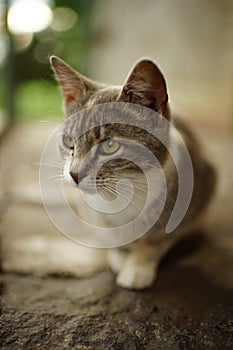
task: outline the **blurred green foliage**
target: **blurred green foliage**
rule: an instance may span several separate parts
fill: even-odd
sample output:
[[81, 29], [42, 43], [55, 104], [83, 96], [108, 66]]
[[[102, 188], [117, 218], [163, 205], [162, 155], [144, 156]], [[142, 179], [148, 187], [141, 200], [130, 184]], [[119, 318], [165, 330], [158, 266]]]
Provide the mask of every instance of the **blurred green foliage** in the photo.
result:
[[60, 92], [58, 88], [43, 81], [35, 80], [29, 80], [19, 85], [16, 91], [15, 99], [15, 103], [17, 114], [17, 119], [24, 120], [30, 119], [32, 118], [41, 121], [51, 119], [55, 119], [60, 120], [62, 117], [62, 101]]
[[[60, 118], [62, 114], [62, 104], [61, 95], [54, 79], [52, 71], [50, 67], [48, 57], [53, 54], [60, 56], [75, 68], [84, 74], [88, 74], [89, 60], [89, 51], [91, 40], [91, 34], [90, 25], [94, 0], [54, 0], [54, 7], [68, 7], [75, 11], [78, 15], [78, 20], [72, 29], [66, 31], [60, 32], [55, 31], [50, 28], [35, 34], [32, 42], [26, 49], [20, 52], [16, 52], [13, 45], [16, 38], [12, 37], [12, 47], [9, 53], [11, 60], [7, 59], [0, 72], [1, 76], [0, 81], [0, 109], [6, 109], [7, 102], [6, 93], [14, 93], [15, 109], [15, 116], [18, 120], [29, 119], [35, 119], [44, 120], [50, 118]], [[5, 79], [1, 79], [4, 75]]]
[[6, 107], [6, 102], [4, 96], [5, 95], [4, 90], [4, 83], [3, 79], [0, 79], [0, 109], [5, 109]]

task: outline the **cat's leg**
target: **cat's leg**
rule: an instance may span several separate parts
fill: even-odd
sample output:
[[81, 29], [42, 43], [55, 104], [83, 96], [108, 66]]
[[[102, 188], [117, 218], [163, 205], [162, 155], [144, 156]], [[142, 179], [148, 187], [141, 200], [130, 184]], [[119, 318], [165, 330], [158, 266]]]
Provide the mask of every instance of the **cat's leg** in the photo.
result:
[[111, 269], [114, 273], [118, 274], [123, 267], [124, 264], [126, 260], [130, 253], [128, 249], [120, 248], [116, 248], [112, 249], [109, 249], [107, 253], [107, 257], [108, 263]]
[[118, 261], [119, 263], [118, 268], [114, 270], [118, 273], [116, 280], [117, 284], [125, 288], [132, 289], [142, 289], [150, 287], [154, 282], [156, 278], [157, 274], [157, 269], [161, 260], [171, 247], [177, 240], [169, 237], [163, 239], [155, 244], [150, 244], [143, 242], [141, 243], [137, 243], [133, 250]]

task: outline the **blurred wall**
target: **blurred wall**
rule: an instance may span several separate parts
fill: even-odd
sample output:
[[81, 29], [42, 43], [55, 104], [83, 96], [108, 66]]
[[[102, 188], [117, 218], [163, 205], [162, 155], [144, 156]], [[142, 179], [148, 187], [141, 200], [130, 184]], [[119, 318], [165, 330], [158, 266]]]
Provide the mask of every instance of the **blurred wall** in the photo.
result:
[[120, 0], [96, 0], [96, 4], [92, 23], [94, 36], [92, 48], [92, 77], [108, 83], [121, 84], [125, 79], [133, 63], [143, 56], [151, 57], [157, 62], [166, 77], [169, 91], [170, 99], [175, 110], [208, 126], [228, 128], [233, 126], [232, 119], [233, 106], [232, 102], [233, 74], [233, 48], [232, 44], [233, 30], [233, 2], [229, 0]]

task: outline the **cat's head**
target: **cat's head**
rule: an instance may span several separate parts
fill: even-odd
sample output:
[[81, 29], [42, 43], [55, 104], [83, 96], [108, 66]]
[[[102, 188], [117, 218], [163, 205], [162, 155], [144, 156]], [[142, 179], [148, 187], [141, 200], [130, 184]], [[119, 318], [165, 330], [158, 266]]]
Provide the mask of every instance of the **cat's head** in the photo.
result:
[[[109, 123], [94, 127], [77, 138], [78, 133], [83, 124], [91, 125], [92, 119], [101, 119], [101, 112], [96, 114], [96, 106], [102, 106], [107, 103], [114, 106], [117, 102], [134, 104], [153, 110], [169, 120], [170, 116], [167, 104], [168, 98], [165, 80], [162, 74], [153, 61], [146, 59], [139, 61], [131, 71], [123, 86], [108, 86], [91, 80], [76, 71], [59, 58], [51, 56], [51, 64], [63, 94], [64, 107], [67, 119], [61, 142], [61, 152], [64, 158], [64, 174], [67, 179], [77, 184], [81, 182], [86, 183], [87, 190], [94, 181], [100, 187], [113, 183], [115, 179], [128, 178], [133, 179], [142, 174], [139, 164], [146, 164], [150, 166], [150, 160], [146, 158], [144, 148], [148, 148], [162, 165], [165, 161], [167, 153], [166, 149], [158, 139], [146, 131], [144, 126], [147, 121], [142, 109], [141, 115], [131, 109], [130, 113], [135, 113], [135, 118], [139, 119], [141, 127], [124, 124], [112, 123], [110, 115]], [[92, 169], [99, 168], [98, 162], [102, 164], [97, 174], [93, 176]], [[135, 147], [129, 146], [128, 140], [135, 141]], [[122, 113], [128, 113], [127, 108], [123, 107]], [[80, 163], [84, 164], [80, 172]], [[93, 106], [95, 111], [91, 112]]]

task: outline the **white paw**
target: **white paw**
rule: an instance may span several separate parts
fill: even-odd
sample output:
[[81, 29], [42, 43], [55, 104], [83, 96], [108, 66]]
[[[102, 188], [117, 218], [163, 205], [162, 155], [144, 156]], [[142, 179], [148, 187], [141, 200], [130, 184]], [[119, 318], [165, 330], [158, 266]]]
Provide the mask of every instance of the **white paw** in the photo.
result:
[[146, 266], [140, 265], [138, 266], [124, 266], [123, 268], [118, 275], [116, 279], [117, 284], [122, 287], [129, 289], [138, 289], [138, 290], [150, 287], [154, 282], [156, 277], [156, 273], [155, 269], [150, 266]]
[[107, 256], [108, 263], [111, 269], [114, 273], [118, 273], [122, 268], [125, 262], [127, 255], [128, 255], [127, 252], [122, 251], [118, 249], [113, 249], [108, 251]]

